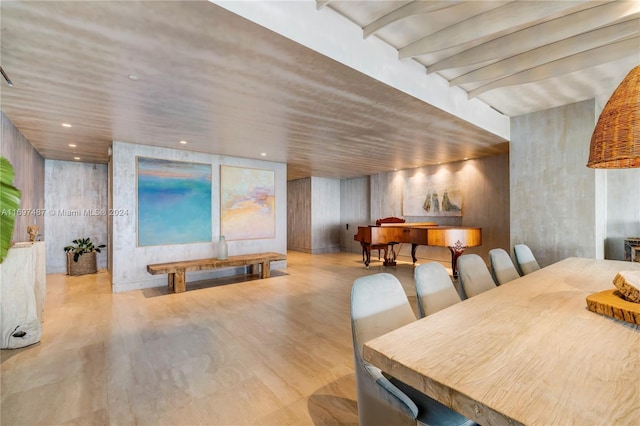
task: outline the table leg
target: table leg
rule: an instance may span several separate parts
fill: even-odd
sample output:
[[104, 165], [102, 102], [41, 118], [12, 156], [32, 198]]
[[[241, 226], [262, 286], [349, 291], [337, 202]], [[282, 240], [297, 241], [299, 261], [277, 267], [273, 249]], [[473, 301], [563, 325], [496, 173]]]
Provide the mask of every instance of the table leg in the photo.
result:
[[263, 262], [262, 263], [262, 267], [261, 278], [269, 278], [270, 276], [270, 261], [268, 260]]
[[174, 273], [169, 273], [168, 276], [168, 288], [170, 292], [174, 290]]

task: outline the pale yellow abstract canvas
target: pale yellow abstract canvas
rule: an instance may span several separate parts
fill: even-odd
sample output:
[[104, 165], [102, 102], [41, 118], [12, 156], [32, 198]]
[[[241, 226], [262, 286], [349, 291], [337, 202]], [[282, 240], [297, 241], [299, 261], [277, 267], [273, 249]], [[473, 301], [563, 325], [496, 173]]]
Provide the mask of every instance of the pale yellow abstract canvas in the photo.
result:
[[225, 236], [228, 241], [236, 240], [259, 239], [275, 238], [275, 172], [271, 170], [266, 170], [222, 165], [220, 173], [221, 187], [221, 229], [220, 234]]

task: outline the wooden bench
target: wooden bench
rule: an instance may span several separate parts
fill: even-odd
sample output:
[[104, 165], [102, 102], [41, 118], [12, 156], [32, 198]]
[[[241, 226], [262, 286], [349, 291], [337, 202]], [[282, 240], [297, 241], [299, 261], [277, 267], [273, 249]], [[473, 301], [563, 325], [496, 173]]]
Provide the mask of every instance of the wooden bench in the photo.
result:
[[147, 265], [147, 271], [151, 274], [155, 275], [160, 274], [168, 274], [168, 287], [176, 293], [184, 292], [186, 289], [186, 283], [185, 278], [186, 272], [237, 266], [250, 266], [250, 273], [253, 274], [257, 273], [257, 267], [261, 264], [261, 269], [260, 278], [266, 278], [270, 277], [270, 262], [275, 261], [286, 260], [286, 255], [272, 252], [231, 256], [224, 260], [213, 258], [172, 262]]

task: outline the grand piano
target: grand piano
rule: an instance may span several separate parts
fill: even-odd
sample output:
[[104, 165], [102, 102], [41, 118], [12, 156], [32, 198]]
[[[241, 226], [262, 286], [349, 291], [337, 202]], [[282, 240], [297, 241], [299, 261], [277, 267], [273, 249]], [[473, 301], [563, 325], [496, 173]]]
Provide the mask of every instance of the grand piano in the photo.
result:
[[363, 259], [365, 266], [369, 268], [371, 247], [375, 245], [387, 245], [385, 252], [384, 266], [396, 266], [396, 253], [393, 245], [404, 243], [411, 243], [411, 253], [413, 264], [417, 261], [415, 253], [418, 245], [424, 245], [446, 247], [450, 250], [452, 258], [452, 269], [454, 277], [457, 277], [457, 258], [469, 247], [482, 245], [482, 235], [481, 228], [470, 227], [439, 226], [432, 223], [383, 223], [375, 226], [358, 226], [358, 230], [353, 240], [360, 242], [363, 250]]

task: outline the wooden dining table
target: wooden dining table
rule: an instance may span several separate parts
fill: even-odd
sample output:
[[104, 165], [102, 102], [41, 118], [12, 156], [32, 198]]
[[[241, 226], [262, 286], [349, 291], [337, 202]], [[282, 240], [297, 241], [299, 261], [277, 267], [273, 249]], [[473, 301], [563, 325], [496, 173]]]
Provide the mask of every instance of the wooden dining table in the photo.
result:
[[568, 258], [490, 290], [365, 343], [363, 355], [366, 360], [384, 371], [482, 425], [518, 424], [535, 425], [637, 425], [640, 421], [640, 326], [595, 313], [587, 310], [586, 297], [592, 293], [614, 288], [612, 282], [618, 271], [640, 270], [640, 263], [579, 258]]

